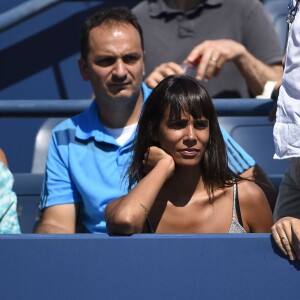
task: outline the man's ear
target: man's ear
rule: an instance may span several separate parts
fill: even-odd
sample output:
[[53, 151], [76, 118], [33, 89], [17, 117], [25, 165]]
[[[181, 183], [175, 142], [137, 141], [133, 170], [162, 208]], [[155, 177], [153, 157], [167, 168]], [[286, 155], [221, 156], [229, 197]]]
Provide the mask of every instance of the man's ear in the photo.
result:
[[78, 60], [78, 64], [81, 75], [83, 79], [83, 80], [88, 81], [89, 79], [88, 71], [87, 70], [87, 66], [85, 60], [81, 57], [79, 57]]

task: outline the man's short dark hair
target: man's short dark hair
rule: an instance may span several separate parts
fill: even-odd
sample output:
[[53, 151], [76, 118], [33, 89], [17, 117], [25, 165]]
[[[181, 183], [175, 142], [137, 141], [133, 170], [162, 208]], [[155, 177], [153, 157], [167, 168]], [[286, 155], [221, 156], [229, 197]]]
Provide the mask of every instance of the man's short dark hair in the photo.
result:
[[130, 9], [126, 7], [114, 7], [112, 8], [105, 8], [96, 12], [86, 19], [81, 29], [80, 36], [80, 45], [81, 57], [86, 60], [89, 49], [88, 41], [89, 39], [89, 34], [92, 29], [99, 26], [104, 23], [120, 23], [131, 24], [135, 28], [136, 28], [140, 36], [142, 49], [144, 50], [144, 46], [143, 35], [142, 29], [137, 20], [136, 16], [132, 13]]

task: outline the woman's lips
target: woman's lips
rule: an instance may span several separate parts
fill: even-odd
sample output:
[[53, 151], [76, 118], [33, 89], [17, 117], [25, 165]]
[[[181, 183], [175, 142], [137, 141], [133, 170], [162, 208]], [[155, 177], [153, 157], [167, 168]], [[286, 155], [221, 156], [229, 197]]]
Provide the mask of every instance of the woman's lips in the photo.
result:
[[201, 150], [195, 149], [183, 149], [179, 151], [182, 155], [190, 157], [196, 156], [200, 151]]

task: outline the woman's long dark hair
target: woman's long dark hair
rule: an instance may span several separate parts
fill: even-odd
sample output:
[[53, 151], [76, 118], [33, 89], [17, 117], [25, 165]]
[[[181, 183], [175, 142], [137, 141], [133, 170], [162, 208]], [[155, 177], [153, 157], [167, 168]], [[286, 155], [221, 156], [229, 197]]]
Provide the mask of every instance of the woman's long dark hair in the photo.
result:
[[208, 93], [198, 80], [192, 77], [181, 75], [171, 75], [160, 82], [155, 88], [147, 99], [140, 117], [138, 125], [136, 138], [133, 147], [132, 159], [129, 167], [127, 171], [129, 182], [129, 190], [144, 176], [144, 167], [142, 162], [147, 149], [151, 146], [159, 146], [152, 138], [158, 131], [159, 125], [163, 117], [165, 109], [170, 108], [170, 117], [173, 119], [181, 119], [182, 115], [189, 114], [195, 119], [205, 117], [209, 122], [209, 141], [204, 156], [201, 161], [200, 164], [204, 185], [209, 195], [210, 201], [213, 201], [213, 194], [216, 189], [232, 185], [234, 179], [241, 180], [241, 177], [237, 175], [228, 167], [226, 147], [219, 125], [216, 112], [211, 98]]

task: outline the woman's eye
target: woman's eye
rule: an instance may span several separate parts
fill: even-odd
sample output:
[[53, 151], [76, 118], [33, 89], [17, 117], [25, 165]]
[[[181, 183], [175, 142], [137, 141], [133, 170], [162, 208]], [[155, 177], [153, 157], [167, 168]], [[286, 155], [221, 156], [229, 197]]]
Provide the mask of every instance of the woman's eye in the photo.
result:
[[184, 128], [186, 125], [186, 121], [171, 121], [173, 122], [169, 122], [168, 125], [169, 128], [177, 129]]
[[208, 121], [206, 120], [202, 120], [200, 121], [195, 121], [194, 123], [194, 127], [197, 129], [204, 129], [208, 127]]

